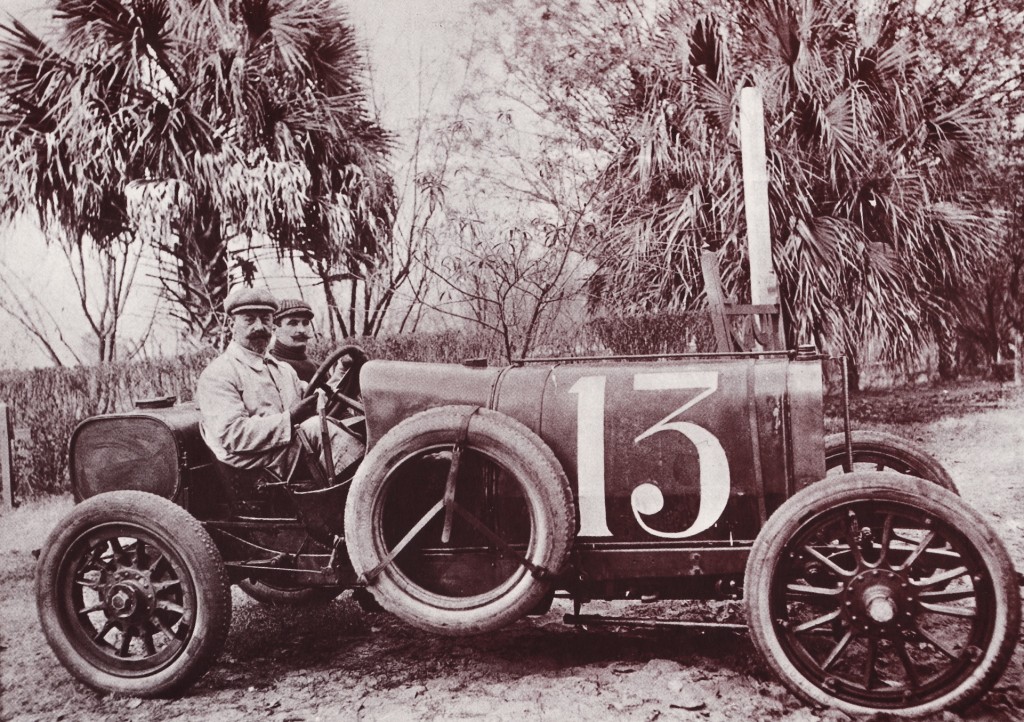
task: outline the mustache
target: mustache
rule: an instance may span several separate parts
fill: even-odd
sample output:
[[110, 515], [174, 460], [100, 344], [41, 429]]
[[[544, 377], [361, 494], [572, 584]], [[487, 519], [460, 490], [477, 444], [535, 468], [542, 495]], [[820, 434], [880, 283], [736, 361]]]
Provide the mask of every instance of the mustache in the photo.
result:
[[260, 339], [265, 339], [269, 340], [271, 336], [270, 332], [266, 330], [259, 330], [251, 332], [247, 337], [247, 338], [255, 340]]

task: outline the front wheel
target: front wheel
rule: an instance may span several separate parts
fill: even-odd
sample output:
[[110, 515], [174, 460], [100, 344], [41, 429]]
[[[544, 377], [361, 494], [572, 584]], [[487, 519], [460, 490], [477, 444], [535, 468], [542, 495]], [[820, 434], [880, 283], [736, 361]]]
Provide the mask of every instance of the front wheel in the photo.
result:
[[231, 599], [226, 570], [212, 539], [197, 520], [180, 507], [161, 497], [137, 491], [117, 491], [97, 495], [76, 506], [49, 536], [41, 554], [36, 575], [37, 606], [43, 632], [60, 662], [79, 680], [99, 691], [142, 697], [170, 695], [188, 686], [202, 675], [220, 652], [230, 627]]
[[998, 680], [1010, 660], [1019, 634], [1020, 600], [1011, 559], [987, 520], [958, 497], [928, 481], [891, 472], [858, 472], [817, 483], [794, 495], [772, 515], [756, 540], [746, 567], [746, 609], [753, 643], [791, 691], [810, 703], [834, 706], [850, 714], [888, 713], [903, 716], [916, 716], [964, 706], [978, 699]]

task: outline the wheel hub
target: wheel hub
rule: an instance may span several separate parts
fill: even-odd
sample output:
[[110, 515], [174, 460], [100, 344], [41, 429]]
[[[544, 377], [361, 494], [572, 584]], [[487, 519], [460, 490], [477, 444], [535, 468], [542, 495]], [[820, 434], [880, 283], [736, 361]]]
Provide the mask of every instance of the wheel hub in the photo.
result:
[[868, 616], [875, 622], [881, 624], [887, 623], [892, 621], [896, 615], [897, 611], [895, 600], [891, 597], [887, 588], [883, 586], [877, 586], [869, 589], [865, 596], [865, 606]]
[[844, 595], [844, 609], [846, 618], [852, 626], [864, 632], [873, 633], [884, 633], [903, 629], [913, 616], [913, 598], [909, 582], [896, 572], [883, 569], [868, 569], [858, 574], [848, 583]]
[[104, 604], [108, 617], [127, 620], [137, 616], [146, 615], [155, 604], [155, 595], [147, 574], [134, 570], [120, 570], [114, 574], [113, 583], [108, 586], [104, 594]]

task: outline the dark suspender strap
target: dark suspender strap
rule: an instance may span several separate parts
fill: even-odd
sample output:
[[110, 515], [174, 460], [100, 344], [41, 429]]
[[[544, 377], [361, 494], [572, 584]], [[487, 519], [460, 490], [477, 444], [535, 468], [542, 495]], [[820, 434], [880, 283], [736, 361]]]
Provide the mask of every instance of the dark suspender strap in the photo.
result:
[[[328, 486], [332, 484], [335, 476], [333, 453], [327, 422], [326, 409], [326, 404], [319, 411], [322, 451], [323, 455], [324, 467], [326, 474]], [[320, 460], [316, 460], [318, 464]]]
[[451, 534], [454, 510], [454, 500], [458, 473], [462, 455], [468, 435], [470, 422], [479, 407], [473, 409], [467, 416], [453, 446], [451, 462], [447, 478], [443, 500], [445, 512], [444, 523], [441, 538], [442, 544], [449, 544]]
[[329, 486], [328, 480], [324, 478], [324, 473], [315, 454], [303, 432], [297, 427], [293, 427], [293, 433], [299, 440], [302, 451], [307, 457], [307, 466], [318, 483], [325, 487]]

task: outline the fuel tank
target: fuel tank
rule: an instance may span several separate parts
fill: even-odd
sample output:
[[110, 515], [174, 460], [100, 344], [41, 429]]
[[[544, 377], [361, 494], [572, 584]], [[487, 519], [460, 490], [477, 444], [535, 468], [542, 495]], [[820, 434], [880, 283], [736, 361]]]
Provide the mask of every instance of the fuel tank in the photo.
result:
[[363, 366], [361, 379], [371, 445], [393, 426], [418, 411], [449, 404], [469, 404], [498, 410], [527, 426], [551, 447], [569, 478], [578, 501], [579, 537], [612, 542], [705, 539], [728, 541], [752, 539], [771, 511], [797, 490], [825, 476], [821, 361], [753, 354], [745, 357], [717, 358], [687, 357], [655, 362], [623, 360], [527, 365], [498, 368], [378, 361]]
[[200, 413], [193, 403], [163, 408], [138, 409], [124, 413], [95, 416], [85, 420], [74, 430], [69, 443], [69, 465], [74, 496], [79, 501], [103, 492], [119, 490], [140, 490], [176, 500], [193, 467], [209, 462], [211, 456], [200, 435], [199, 428]]

